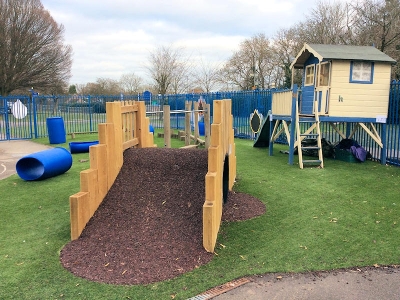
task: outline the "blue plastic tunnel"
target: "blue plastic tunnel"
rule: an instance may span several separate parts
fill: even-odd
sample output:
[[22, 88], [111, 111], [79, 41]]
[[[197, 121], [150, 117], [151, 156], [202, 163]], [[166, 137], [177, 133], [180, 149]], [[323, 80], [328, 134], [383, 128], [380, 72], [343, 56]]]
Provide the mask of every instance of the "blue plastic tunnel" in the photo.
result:
[[16, 167], [17, 174], [24, 180], [29, 181], [37, 180], [41, 180], [59, 175], [64, 173], [70, 169], [72, 165], [72, 156], [69, 151], [64, 148], [58, 147], [38, 152], [27, 155], [22, 158], [17, 162]]
[[89, 147], [93, 145], [99, 144], [99, 141], [89, 141], [87, 142], [70, 142], [69, 145], [71, 154], [78, 153], [82, 153], [89, 152]]

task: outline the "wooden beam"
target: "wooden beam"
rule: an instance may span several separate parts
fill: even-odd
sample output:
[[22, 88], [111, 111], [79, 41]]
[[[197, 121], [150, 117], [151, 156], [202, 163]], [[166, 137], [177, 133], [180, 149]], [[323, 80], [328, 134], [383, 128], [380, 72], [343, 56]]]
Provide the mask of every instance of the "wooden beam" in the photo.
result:
[[346, 138], [346, 135], [343, 133], [341, 131], [333, 122], [328, 122], [333, 129], [344, 139]]
[[368, 135], [370, 135], [373, 140], [382, 148], [383, 148], [383, 145], [380, 137], [376, 131], [376, 130], [374, 127], [376, 135], [363, 123], [359, 123], [361, 127], [365, 130]]

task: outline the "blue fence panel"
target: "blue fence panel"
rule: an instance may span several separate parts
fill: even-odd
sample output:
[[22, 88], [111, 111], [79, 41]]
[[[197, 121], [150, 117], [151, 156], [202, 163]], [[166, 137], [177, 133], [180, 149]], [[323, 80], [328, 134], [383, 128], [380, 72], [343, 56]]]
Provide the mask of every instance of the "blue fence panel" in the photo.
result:
[[[106, 102], [126, 100], [145, 101], [148, 114], [151, 123], [154, 128], [163, 128], [163, 116], [162, 111], [164, 103], [170, 105], [171, 111], [184, 110], [186, 101], [195, 102], [201, 99], [211, 107], [211, 117], [213, 113], [212, 102], [217, 99], [231, 99], [234, 122], [235, 136], [241, 138], [253, 139], [254, 135], [250, 127], [250, 116], [256, 108], [264, 117], [271, 110], [272, 94], [278, 90], [233, 91], [193, 94], [195, 93], [172, 95], [153, 95], [148, 92], [131, 95], [52, 95], [14, 96], [0, 97], [0, 140], [37, 138], [48, 136], [46, 125], [46, 118], [59, 116], [64, 119], [66, 133], [83, 132], [97, 132], [97, 125], [106, 121]], [[386, 141], [387, 153], [386, 151], [387, 162], [394, 165], [400, 165], [400, 128], [400, 82], [393, 81], [391, 85], [387, 124], [373, 124], [381, 137], [385, 132], [386, 125], [386, 134], [382, 139]], [[376, 161], [381, 159], [381, 149], [373, 139], [362, 130], [357, 130], [353, 138], [369, 152]], [[339, 142], [343, 138], [326, 123], [321, 123], [322, 137], [334, 144]], [[185, 113], [176, 113], [171, 115], [171, 129], [184, 129], [185, 123]], [[27, 114], [25, 118], [18, 119], [10, 111], [11, 107], [18, 100], [26, 106]], [[340, 131], [349, 134], [358, 125], [355, 123], [336, 123]], [[287, 143], [283, 134], [280, 143]]]
[[29, 96], [21, 95], [16, 96], [0, 97], [0, 140], [30, 139], [32, 138], [32, 125], [30, 117], [32, 115], [31, 111], [32, 109], [31, 100]]
[[399, 129], [400, 123], [400, 81], [393, 81], [391, 84], [389, 103], [386, 140], [387, 150], [386, 156], [387, 158], [387, 162], [394, 165], [400, 165], [400, 127]]

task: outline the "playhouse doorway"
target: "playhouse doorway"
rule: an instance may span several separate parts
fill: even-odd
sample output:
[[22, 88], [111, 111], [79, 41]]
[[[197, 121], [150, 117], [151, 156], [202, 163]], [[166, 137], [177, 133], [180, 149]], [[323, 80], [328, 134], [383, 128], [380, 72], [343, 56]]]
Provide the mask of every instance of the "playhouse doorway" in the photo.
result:
[[331, 63], [329, 62], [323, 62], [317, 65], [317, 78], [315, 92], [315, 99], [318, 105], [317, 110], [320, 113], [324, 114], [328, 114], [329, 112], [330, 85]]

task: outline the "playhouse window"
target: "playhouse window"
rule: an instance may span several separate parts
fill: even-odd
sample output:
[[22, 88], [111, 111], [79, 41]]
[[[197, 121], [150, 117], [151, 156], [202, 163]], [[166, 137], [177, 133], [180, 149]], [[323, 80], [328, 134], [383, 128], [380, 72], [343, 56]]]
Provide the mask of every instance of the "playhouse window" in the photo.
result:
[[351, 62], [350, 69], [350, 82], [357, 83], [372, 83], [373, 81], [373, 77], [374, 65], [372, 62], [358, 61], [353, 61], [355, 62]]
[[305, 77], [305, 85], [313, 85], [314, 83], [314, 65], [308, 65], [310, 66], [306, 66]]
[[329, 84], [330, 65], [329, 61], [325, 63], [322, 63], [319, 68], [318, 85], [321, 86], [328, 86]]

